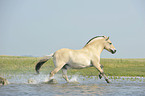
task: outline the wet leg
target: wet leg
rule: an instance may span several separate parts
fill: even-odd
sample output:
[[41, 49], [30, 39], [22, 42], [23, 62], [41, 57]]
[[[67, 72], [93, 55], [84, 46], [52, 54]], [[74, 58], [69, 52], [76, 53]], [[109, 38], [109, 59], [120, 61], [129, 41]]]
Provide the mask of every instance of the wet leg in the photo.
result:
[[[102, 79], [102, 75], [103, 74], [99, 73], [99, 78]], [[100, 64], [101, 70], [102, 68], [102, 71], [104, 66]]]
[[105, 79], [107, 83], [111, 83], [110, 82], [105, 74], [103, 70], [100, 66], [102, 65], [100, 64], [93, 64], [102, 75]]
[[62, 69], [62, 76], [68, 83], [69, 81], [69, 80], [67, 76], [67, 69], [63, 68]]
[[53, 76], [63, 67], [58, 67], [56, 68], [52, 71], [50, 73], [49, 80], [53, 79]]

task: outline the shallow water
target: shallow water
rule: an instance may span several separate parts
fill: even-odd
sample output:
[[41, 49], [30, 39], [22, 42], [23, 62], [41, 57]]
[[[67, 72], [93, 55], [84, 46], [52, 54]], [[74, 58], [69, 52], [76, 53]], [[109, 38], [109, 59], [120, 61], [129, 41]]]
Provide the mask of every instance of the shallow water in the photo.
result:
[[[111, 81], [110, 85], [109, 83], [108, 85], [103, 78], [101, 80], [94, 76], [90, 77], [86, 77], [74, 75], [75, 76], [69, 76], [71, 83], [66, 83], [66, 81], [60, 76], [62, 75], [56, 75], [55, 78], [56, 79], [58, 83], [52, 84], [45, 84], [42, 82], [46, 82], [48, 79], [48, 75], [41, 74], [39, 75], [31, 75], [26, 74], [24, 75], [4, 75], [5, 79], [6, 77], [10, 83], [9, 85], [4, 86], [0, 86], [0, 96], [65, 96], [83, 95], [86, 96], [144, 96], [145, 94], [145, 78], [139, 77], [109, 77]], [[32, 81], [30, 82], [28, 84], [28, 81]]]

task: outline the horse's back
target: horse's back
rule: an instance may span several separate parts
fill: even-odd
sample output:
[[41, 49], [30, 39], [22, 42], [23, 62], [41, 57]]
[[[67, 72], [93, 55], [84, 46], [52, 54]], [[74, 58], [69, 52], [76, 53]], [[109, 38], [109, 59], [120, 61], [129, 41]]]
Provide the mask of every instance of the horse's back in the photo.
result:
[[69, 53], [74, 50], [66, 48], [65, 48], [64, 48], [57, 50], [54, 54], [54, 56], [60, 56], [58, 55], [64, 56], [69, 55], [67, 54], [71, 54]]

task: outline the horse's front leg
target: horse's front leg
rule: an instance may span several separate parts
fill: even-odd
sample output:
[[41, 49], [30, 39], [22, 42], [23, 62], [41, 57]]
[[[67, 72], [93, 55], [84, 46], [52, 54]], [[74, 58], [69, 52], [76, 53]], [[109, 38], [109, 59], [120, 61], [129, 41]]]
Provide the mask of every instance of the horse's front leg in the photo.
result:
[[103, 70], [101, 67], [101, 64], [93, 62], [94, 67], [98, 69], [97, 70], [102, 74], [102, 77], [103, 75], [107, 83], [110, 83], [109, 79], [108, 79]]
[[[100, 71], [99, 76], [99, 78], [102, 79], [102, 75]], [[102, 69], [103, 71], [103, 67], [104, 67], [101, 63], [100, 66]]]
[[103, 74], [99, 73], [99, 78], [102, 79], [102, 75]]

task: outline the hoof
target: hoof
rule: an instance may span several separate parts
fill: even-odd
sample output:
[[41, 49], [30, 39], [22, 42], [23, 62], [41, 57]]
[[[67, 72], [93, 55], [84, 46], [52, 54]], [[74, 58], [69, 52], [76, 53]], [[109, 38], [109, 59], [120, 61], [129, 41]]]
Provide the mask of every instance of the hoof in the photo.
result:
[[102, 74], [99, 74], [99, 78], [102, 79]]
[[107, 79], [105, 79], [107, 83], [111, 83], [111, 81]]
[[56, 79], [52, 79], [46, 82], [44, 83], [47, 84], [57, 84], [58, 83]]
[[10, 83], [4, 78], [0, 77], [0, 85], [6, 85]]

